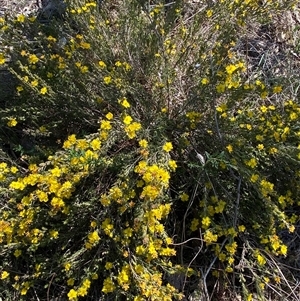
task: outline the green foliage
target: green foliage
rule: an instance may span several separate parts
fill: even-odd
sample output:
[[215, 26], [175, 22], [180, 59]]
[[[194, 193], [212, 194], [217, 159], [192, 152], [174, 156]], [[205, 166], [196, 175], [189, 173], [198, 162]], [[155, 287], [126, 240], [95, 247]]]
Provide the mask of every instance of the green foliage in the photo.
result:
[[295, 233], [299, 217], [300, 161], [299, 124], [300, 109], [296, 69], [282, 69], [282, 76], [267, 70], [249, 54], [250, 26], [257, 32], [286, 12], [298, 10], [290, 1], [218, 1], [214, 3], [197, 5], [180, 0], [167, 4], [142, 1], [117, 1], [100, 4], [78, 0], [68, 4], [63, 20], [52, 20], [50, 24], [40, 24], [36, 18], [20, 15], [15, 18], [0, 19], [2, 39], [9, 45], [0, 55], [0, 65], [7, 65], [19, 81], [14, 98], [4, 104], [0, 112], [0, 140], [2, 147], [0, 170], [1, 207], [0, 212], [0, 297], [18, 300], [48, 300], [55, 297], [72, 300], [175, 300], [198, 290], [204, 299], [242, 296], [243, 300], [264, 299], [270, 291], [297, 301], [293, 274], [283, 269], [280, 262], [289, 252], [285, 233]]

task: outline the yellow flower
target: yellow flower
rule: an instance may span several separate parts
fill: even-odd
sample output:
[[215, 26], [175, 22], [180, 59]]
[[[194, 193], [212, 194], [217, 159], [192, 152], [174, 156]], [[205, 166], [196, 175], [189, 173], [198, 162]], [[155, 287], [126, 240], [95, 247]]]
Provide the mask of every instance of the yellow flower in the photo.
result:
[[267, 91], [263, 91], [265, 92], [262, 92], [260, 96], [261, 96], [262, 99], [264, 99], [268, 96], [268, 92]]
[[207, 78], [203, 78], [201, 81], [202, 84], [205, 85], [209, 83], [209, 79]]
[[77, 291], [78, 296], [86, 296], [87, 294], [88, 288], [87, 288], [83, 286], [81, 287], [79, 287]]
[[144, 187], [141, 195], [141, 198], [148, 197], [150, 201], [151, 200], [154, 200], [159, 194], [160, 190], [155, 186], [151, 185], [148, 185]]
[[36, 20], [36, 16], [31, 16], [33, 17], [29, 17], [28, 19], [30, 22], [34, 22]]
[[130, 105], [126, 98], [125, 97], [123, 98], [122, 99], [118, 101], [123, 107], [128, 108], [130, 107]]
[[130, 282], [129, 275], [130, 271], [127, 265], [126, 265], [124, 266], [123, 266], [121, 271], [120, 272], [117, 277], [117, 280], [120, 286], [122, 286], [123, 289], [126, 290], [130, 287], [128, 287], [129, 280]]
[[227, 266], [225, 270], [226, 272], [231, 273], [233, 272], [233, 268], [229, 266]]
[[1, 169], [6, 172], [8, 172], [9, 171], [7, 167], [8, 167], [7, 164], [8, 163], [2, 162], [0, 164], [0, 169]]
[[214, 235], [210, 230], [207, 230], [204, 235], [204, 240], [206, 243], [208, 245], [212, 243], [217, 241], [218, 237], [215, 233]]
[[57, 239], [59, 235], [59, 232], [55, 230], [50, 230], [49, 233], [51, 238]]
[[231, 64], [231, 65], [226, 66], [226, 72], [230, 75], [238, 68], [236, 66]]
[[158, 253], [157, 253], [155, 245], [152, 243], [150, 243], [148, 249], [147, 254], [148, 252], [148, 258], [149, 258], [153, 259], [158, 257]]
[[1, 274], [1, 278], [0, 279], [2, 280], [6, 279], [9, 275], [10, 274], [6, 271], [3, 271]]
[[15, 189], [18, 190], [23, 190], [26, 186], [23, 182], [19, 180], [20, 181], [14, 181], [10, 183], [9, 188]]
[[68, 271], [71, 269], [71, 264], [69, 263], [65, 263], [64, 266], [65, 270]]
[[266, 113], [268, 109], [266, 106], [261, 106], [260, 109], [262, 113]]
[[287, 253], [287, 246], [285, 245], [281, 245], [280, 249], [280, 253], [283, 255], [286, 255]]
[[230, 265], [232, 265], [234, 262], [234, 258], [233, 257], [229, 257], [227, 260]]
[[110, 218], [106, 218], [102, 223], [101, 226], [106, 235], [110, 236], [108, 237], [113, 237], [113, 233], [114, 227], [111, 223], [111, 219]]
[[296, 226], [292, 225], [291, 226], [290, 225], [288, 229], [290, 233], [293, 233], [295, 231], [295, 227]]
[[15, 118], [13, 118], [9, 119], [9, 121], [7, 123], [8, 126], [11, 127], [12, 127], [16, 126], [18, 122], [17, 121]]
[[40, 89], [40, 93], [44, 95], [45, 94], [47, 93], [47, 87], [44, 87]]
[[282, 91], [282, 87], [280, 86], [274, 86], [273, 89], [273, 93], [280, 93]]
[[274, 184], [265, 180], [262, 180], [260, 183], [262, 190], [263, 195], [266, 196], [267, 194], [272, 192], [274, 188]]
[[278, 151], [278, 149], [274, 147], [273, 147], [269, 149], [269, 153], [272, 154], [276, 154]]
[[88, 289], [90, 286], [91, 285], [91, 281], [89, 279], [85, 279], [82, 284], [83, 287]]
[[108, 137], [108, 132], [104, 131], [103, 130], [100, 134], [100, 140], [102, 141], [106, 141]]
[[77, 300], [77, 295], [78, 295], [76, 291], [73, 289], [71, 289], [68, 294], [67, 297], [68, 295], [69, 300]]
[[261, 266], [265, 265], [266, 261], [266, 260], [261, 254], [257, 254], [256, 256], [258, 264]]
[[189, 200], [189, 195], [185, 193], [181, 193], [179, 196], [182, 202], [183, 201], [184, 202]]
[[247, 297], [247, 301], [252, 301], [253, 299], [252, 293], [251, 295], [250, 293]]
[[136, 249], [136, 253], [137, 255], [141, 255], [145, 254], [145, 247], [143, 246], [137, 246]]
[[226, 205], [226, 202], [222, 200], [221, 199], [218, 203], [218, 205], [214, 208], [216, 213], [221, 213], [223, 212]]
[[61, 208], [63, 208], [65, 205], [64, 201], [60, 198], [56, 197], [53, 197], [51, 201], [51, 205], [56, 209]]
[[106, 294], [114, 291], [115, 290], [115, 286], [111, 278], [110, 279], [109, 277], [105, 279], [103, 283], [102, 293], [103, 291]]
[[57, 39], [50, 35], [47, 37], [47, 40], [50, 42], [56, 42], [57, 40]]
[[252, 174], [250, 180], [253, 184], [254, 183], [258, 180], [259, 176], [258, 174]]
[[239, 233], [240, 232], [244, 232], [246, 229], [244, 225], [242, 225], [238, 226]]
[[141, 124], [138, 122], [134, 122], [130, 124], [126, 129], [127, 130], [130, 132], [134, 132], [140, 130], [141, 128]]
[[227, 149], [229, 153], [232, 153], [233, 149], [232, 145], [230, 144], [226, 146], [226, 150]]
[[123, 62], [123, 66], [124, 66], [126, 71], [129, 71], [131, 68], [130, 64], [126, 62]]
[[216, 111], [220, 113], [225, 112], [228, 108], [227, 109], [227, 104], [224, 103], [222, 104], [216, 108]]
[[191, 223], [190, 229], [192, 230], [190, 231], [197, 231], [195, 230], [199, 229], [199, 220], [195, 218], [194, 218]]
[[110, 130], [112, 127], [110, 121], [102, 120], [100, 124], [100, 129], [105, 130]]
[[125, 116], [123, 120], [124, 124], [129, 125], [132, 121], [132, 117], [128, 115], [126, 116]]
[[211, 222], [210, 218], [208, 217], [204, 217], [202, 220], [202, 225], [204, 229], [207, 229], [209, 226]]
[[35, 54], [31, 54], [30, 56], [29, 54], [28, 60], [30, 64], [36, 64], [39, 60], [39, 59]]
[[237, 243], [236, 242], [232, 242], [232, 243], [226, 245], [225, 247], [228, 252], [233, 255], [236, 251], [237, 247]]
[[99, 150], [101, 146], [101, 143], [99, 139], [97, 138], [95, 139], [93, 139], [90, 144], [93, 150], [96, 151], [94, 150]]
[[163, 147], [163, 150], [167, 152], [170, 152], [173, 148], [172, 143], [170, 142], [166, 142]]
[[90, 224], [91, 227], [94, 228], [97, 226], [97, 222], [96, 221], [92, 221]]
[[87, 66], [81, 66], [80, 68], [80, 72], [83, 73], [87, 73], [89, 70]]
[[125, 127], [125, 129], [127, 136], [131, 139], [133, 139], [136, 135], [136, 131], [137, 131], [141, 129], [141, 124], [137, 122], [134, 122]]
[[16, 251], [15, 249], [14, 255], [17, 259], [22, 253], [22, 251], [18, 249]]
[[147, 140], [143, 139], [139, 141], [139, 143], [140, 147], [145, 148], [147, 148], [148, 144]]
[[38, 85], [38, 80], [33, 80], [35, 81], [31, 81], [32, 88], [33, 87], [39, 86]]
[[93, 244], [97, 243], [100, 239], [100, 238], [97, 231], [94, 231], [88, 235], [89, 242], [92, 244]]
[[14, 166], [12, 167], [11, 167], [10, 171], [14, 174], [18, 172], [18, 168]]
[[280, 283], [281, 282], [281, 278], [279, 276], [275, 276], [274, 279], [274, 280], [276, 283]]
[[257, 147], [258, 150], [263, 150], [264, 149], [264, 145], [262, 144], [258, 144]]
[[113, 119], [113, 115], [110, 111], [109, 113], [107, 113], [105, 117], [109, 120], [112, 120]]
[[213, 15], [213, 11], [212, 10], [208, 10], [206, 13], [207, 17], [209, 18]]
[[265, 138], [261, 135], [256, 135], [256, 140], [257, 140], [262, 142], [264, 139]]
[[25, 20], [25, 16], [22, 14], [21, 14], [17, 16], [17, 21], [21, 23], [23, 23]]
[[246, 128], [249, 130], [252, 130], [252, 125], [250, 124], [246, 124]]
[[168, 163], [169, 166], [174, 172], [177, 167], [176, 161], [174, 160], [170, 160]]
[[111, 202], [111, 200], [105, 195], [103, 195], [100, 199], [101, 204], [104, 206], [109, 206]]
[[222, 252], [218, 254], [218, 257], [222, 262], [226, 260], [226, 254]]
[[112, 80], [111, 76], [105, 76], [103, 79], [104, 83], [108, 85], [109, 84], [113, 81]]
[[98, 64], [100, 67], [101, 68], [106, 68], [106, 65], [103, 61], [99, 61]]
[[80, 47], [84, 49], [90, 49], [91, 46], [90, 43], [85, 42], [81, 41], [80, 43]]
[[3, 65], [5, 62], [5, 57], [3, 53], [0, 53], [0, 65]]
[[105, 267], [106, 270], [110, 270], [113, 266], [113, 263], [111, 262], [106, 262]]
[[257, 160], [255, 158], [251, 158], [251, 159], [245, 162], [247, 166], [252, 167], [250, 168], [255, 168], [257, 165]]
[[44, 126], [40, 126], [42, 127], [39, 127], [39, 129], [41, 133], [45, 133], [47, 130], [48, 129]]

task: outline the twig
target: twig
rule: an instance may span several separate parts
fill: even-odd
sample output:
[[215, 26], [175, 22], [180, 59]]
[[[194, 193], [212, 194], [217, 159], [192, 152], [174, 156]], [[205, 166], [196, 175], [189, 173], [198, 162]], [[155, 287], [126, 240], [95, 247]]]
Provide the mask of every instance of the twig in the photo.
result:
[[47, 301], [50, 301], [49, 297], [50, 293], [50, 289], [53, 279], [56, 275], [56, 273], [53, 273], [52, 277], [51, 277], [49, 285], [47, 291]]
[[[192, 263], [197, 257], [200, 253], [203, 247], [203, 241], [204, 240], [200, 239], [201, 243], [201, 245], [198, 250], [194, 257], [192, 259], [189, 263], [187, 267], [187, 272], [186, 272], [183, 285], [182, 289], [183, 291], [187, 280], [188, 273], [188, 269], [189, 269]], [[201, 229], [199, 229], [200, 235], [201, 238]]]

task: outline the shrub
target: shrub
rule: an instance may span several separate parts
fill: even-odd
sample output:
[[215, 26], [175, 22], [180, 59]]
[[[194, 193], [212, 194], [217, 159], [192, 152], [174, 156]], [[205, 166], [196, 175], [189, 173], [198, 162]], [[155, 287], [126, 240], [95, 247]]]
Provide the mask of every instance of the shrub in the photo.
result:
[[[9, 46], [0, 56], [0, 64], [6, 64], [5, 57], [10, 55], [12, 59], [8, 66], [19, 81], [14, 98], [1, 109], [2, 147], [1, 179], [0, 242], [2, 246], [0, 272], [2, 297], [23, 300], [48, 300], [53, 297], [89, 300], [167, 300], [180, 299], [194, 291], [206, 299], [242, 296], [243, 300], [264, 299], [269, 292], [297, 300], [293, 270], [285, 270], [280, 262], [288, 253], [289, 241], [284, 237], [295, 232], [299, 217], [299, 107], [295, 62], [291, 61], [282, 70], [282, 76], [257, 60], [261, 53], [250, 54], [250, 35], [274, 28], [273, 44], [276, 44], [276, 18], [298, 8], [289, 1], [266, 2], [246, 1], [224, 1], [200, 6], [182, 1], [163, 3], [141, 1], [118, 1], [100, 4], [78, 0], [68, 4], [64, 17], [42, 25], [35, 17], [18, 16], [1, 20], [1, 35]], [[281, 54], [265, 55], [268, 60], [286, 60], [288, 51], [296, 45], [286, 43]], [[298, 39], [295, 31], [292, 42]]]

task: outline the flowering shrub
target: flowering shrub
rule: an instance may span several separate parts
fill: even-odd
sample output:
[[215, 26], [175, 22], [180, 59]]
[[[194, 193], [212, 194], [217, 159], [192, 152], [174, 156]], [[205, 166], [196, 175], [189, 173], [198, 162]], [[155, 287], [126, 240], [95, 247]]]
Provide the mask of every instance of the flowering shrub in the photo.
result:
[[143, 1], [119, 1], [99, 4], [81, 0], [67, 2], [67, 11], [62, 20], [52, 20], [50, 24], [40, 24], [36, 17], [19, 15], [14, 18], [0, 18], [1, 36], [8, 46], [0, 54], [0, 65], [7, 65], [19, 81], [14, 97], [1, 108], [1, 140], [0, 187], [1, 198], [0, 221], [0, 277], [1, 297], [19, 300], [48, 300], [55, 297], [71, 300], [178, 300], [193, 292], [199, 292], [204, 300], [240, 297], [244, 300], [265, 299], [270, 292], [297, 300], [296, 286], [292, 270], [286, 270], [280, 262], [288, 255], [290, 242], [286, 237], [297, 233], [299, 220], [300, 159], [299, 126], [300, 106], [296, 87], [297, 75], [292, 63], [281, 72], [289, 75], [268, 77], [264, 68], [249, 53], [249, 27], [255, 24], [252, 33], [273, 21], [284, 13], [296, 11], [298, 6], [290, 1], [219, 1], [209, 6], [178, 1], [167, 4]]

